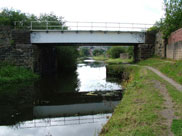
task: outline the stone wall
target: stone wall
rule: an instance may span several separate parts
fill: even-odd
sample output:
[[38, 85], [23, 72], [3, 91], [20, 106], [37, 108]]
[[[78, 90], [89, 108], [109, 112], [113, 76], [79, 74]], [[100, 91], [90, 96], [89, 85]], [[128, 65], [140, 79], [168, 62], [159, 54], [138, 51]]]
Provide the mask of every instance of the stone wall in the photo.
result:
[[33, 46], [30, 44], [18, 44], [14, 47], [15, 46], [4, 46], [0, 47], [0, 62], [9, 62], [17, 66], [23, 66], [29, 69], [33, 70], [34, 59], [33, 54]]
[[155, 54], [154, 52], [155, 55], [160, 57], [163, 58], [166, 56], [166, 52], [165, 54], [166, 50], [165, 47], [166, 49], [166, 44], [164, 38], [163, 40], [163, 36], [161, 32], [159, 32], [156, 34], [155, 45]]
[[0, 27], [0, 62], [4, 62], [4, 61], [12, 63], [17, 66], [23, 66], [32, 70], [34, 69], [34, 47], [31, 43], [30, 45], [30, 33], [29, 31], [21, 30], [11, 30], [10, 27]]
[[31, 43], [30, 40], [30, 31], [26, 30], [12, 30], [12, 40], [14, 44], [30, 44]]
[[129, 59], [129, 54], [127, 53], [120, 53], [120, 59]]
[[134, 60], [135, 62], [149, 58], [153, 56], [154, 54], [154, 49], [155, 51], [154, 46], [155, 48], [154, 44], [140, 44], [134, 47]]
[[0, 27], [0, 47], [5, 46], [10, 46], [12, 43], [12, 38], [11, 31], [10, 27]]
[[173, 59], [176, 60], [182, 60], [182, 29], [180, 29], [176, 31], [172, 33], [171, 33], [170, 37], [168, 39], [168, 43], [166, 52], [167, 58]]

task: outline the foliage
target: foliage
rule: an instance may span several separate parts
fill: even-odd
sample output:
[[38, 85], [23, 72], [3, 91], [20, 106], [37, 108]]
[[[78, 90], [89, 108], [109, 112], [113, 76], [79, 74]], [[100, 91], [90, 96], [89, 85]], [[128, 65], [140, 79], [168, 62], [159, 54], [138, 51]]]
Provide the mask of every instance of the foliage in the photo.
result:
[[28, 21], [31, 17], [28, 16], [24, 13], [19, 12], [21, 11], [16, 11], [12, 9], [11, 10], [5, 9], [4, 8], [2, 12], [0, 12], [0, 25], [4, 25], [2, 26], [6, 25], [10, 26], [14, 26], [14, 21]]
[[131, 58], [132, 57], [134, 56], [134, 47], [133, 46], [129, 46], [127, 49], [127, 52]]
[[152, 32], [156, 33], [160, 31], [162, 27], [163, 23], [163, 20], [161, 18], [160, 21], [158, 21], [151, 27], [146, 31], [148, 32]]
[[129, 80], [129, 72], [131, 69], [123, 65], [108, 65], [106, 66], [107, 72], [107, 76], [112, 77], [119, 78], [121, 81], [121, 79], [125, 80]]
[[[58, 25], [63, 26], [65, 22], [63, 21], [63, 17], [59, 17], [52, 13], [48, 14], [41, 14], [39, 17], [32, 14], [30, 14], [22, 13], [21, 11], [12, 9], [3, 9], [1, 13], [0, 11], [0, 25], [3, 26], [9, 26], [14, 27], [15, 25], [15, 21], [22, 21], [22, 23], [18, 23], [17, 26], [18, 27], [22, 27], [27, 28], [25, 27], [30, 26], [30, 22], [33, 21], [54, 21], [56, 22], [52, 22], [48, 25]], [[36, 27], [43, 28], [43, 27], [46, 28], [46, 22], [36, 22]], [[63, 29], [67, 29], [67, 27], [63, 27]]]
[[95, 49], [93, 52], [94, 57], [95, 56], [98, 56], [104, 54], [105, 51], [102, 49]]
[[126, 52], [126, 48], [124, 47], [116, 46], [114, 46], [110, 48], [107, 52], [108, 55], [112, 58], [119, 58], [120, 57], [120, 53], [125, 53]]
[[11, 83], [17, 83], [21, 81], [25, 81], [37, 79], [39, 76], [33, 73], [33, 72], [22, 67], [19, 67], [8, 64], [1, 64], [0, 67], [0, 84]]
[[164, 38], [168, 38], [172, 32], [173, 32], [182, 27], [182, 0], [164, 0], [165, 8], [165, 20], [164, 18], [163, 24], [161, 28], [164, 35]]
[[80, 48], [79, 54], [81, 57], [85, 57], [90, 55], [90, 53], [88, 48]]

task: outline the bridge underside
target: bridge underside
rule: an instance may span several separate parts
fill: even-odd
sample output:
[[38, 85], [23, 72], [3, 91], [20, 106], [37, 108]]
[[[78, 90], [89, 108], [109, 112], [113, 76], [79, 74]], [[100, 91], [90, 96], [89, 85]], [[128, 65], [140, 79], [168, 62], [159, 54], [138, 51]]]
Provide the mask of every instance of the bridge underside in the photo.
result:
[[95, 46], [96, 45], [102, 46], [107, 45], [134, 45], [141, 44], [145, 43], [145, 33], [143, 32], [125, 32], [107, 31], [35, 31], [31, 32], [31, 43], [34, 44], [49, 44], [54, 45], [52, 44], [61, 45], [75, 45], [80, 44], [78, 45], [83, 45], [87, 44]]

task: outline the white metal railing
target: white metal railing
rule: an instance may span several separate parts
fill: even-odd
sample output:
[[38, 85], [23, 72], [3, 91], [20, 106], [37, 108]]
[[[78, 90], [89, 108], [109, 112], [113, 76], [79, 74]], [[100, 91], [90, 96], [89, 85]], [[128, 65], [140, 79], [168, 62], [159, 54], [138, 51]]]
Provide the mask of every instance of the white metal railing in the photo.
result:
[[66, 31], [75, 30], [77, 31], [82, 30], [86, 30], [95, 31], [99, 30], [106, 31], [145, 31], [149, 28], [153, 26], [153, 24], [149, 24], [133, 23], [125, 23], [107, 22], [67, 22], [49, 21], [33, 21], [29, 22], [17, 21], [15, 23], [15, 28], [27, 28], [33, 31], [36, 30], [47, 30], [45, 31], [54, 30]]
[[51, 118], [39, 119], [30, 121], [22, 122], [21, 123], [14, 126], [12, 127], [17, 128], [23, 129], [28, 128], [39, 128], [46, 127], [63, 126], [67, 126], [78, 125], [85, 124], [96, 123], [104, 121], [107, 121], [111, 116], [111, 114], [109, 113], [107, 114], [101, 114], [85, 116], [66, 117], [55, 118]]

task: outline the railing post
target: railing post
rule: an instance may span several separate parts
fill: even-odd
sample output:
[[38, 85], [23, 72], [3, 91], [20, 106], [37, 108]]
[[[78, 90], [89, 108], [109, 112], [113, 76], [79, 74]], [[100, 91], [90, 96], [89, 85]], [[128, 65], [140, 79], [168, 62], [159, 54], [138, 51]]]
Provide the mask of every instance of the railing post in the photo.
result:
[[15, 28], [16, 30], [16, 20], [14, 23]]
[[91, 22], [91, 30], [93, 30], [93, 22]]
[[107, 31], [107, 22], [105, 22], [105, 27]]
[[63, 30], [63, 23], [60, 22], [61, 28], [62, 32]]
[[32, 20], [30, 26], [31, 32], [32, 30]]
[[120, 22], [119, 24], [119, 32], [120, 30]]
[[78, 30], [78, 22], [76, 22], [77, 28], [77, 32]]
[[48, 21], [46, 21], [46, 29], [48, 32]]

